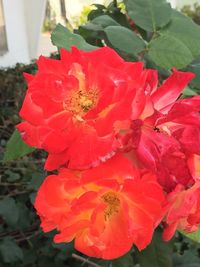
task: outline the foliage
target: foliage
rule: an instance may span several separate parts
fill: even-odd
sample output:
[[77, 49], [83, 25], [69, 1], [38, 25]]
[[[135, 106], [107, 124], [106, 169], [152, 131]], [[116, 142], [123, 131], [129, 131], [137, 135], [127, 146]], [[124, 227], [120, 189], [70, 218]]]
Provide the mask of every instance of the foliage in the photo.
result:
[[71, 19], [73, 24], [75, 27], [79, 27], [81, 25], [86, 23], [88, 19], [87, 18], [88, 14], [94, 9], [95, 9], [95, 7], [91, 5], [92, 6], [84, 6], [82, 10], [80, 15], [72, 17]]
[[[34, 151], [35, 149], [32, 147], [27, 146], [22, 140], [20, 134], [16, 129], [7, 143], [6, 147], [6, 151], [4, 155], [4, 161], [8, 161], [16, 159], [22, 156], [30, 153]], [[15, 147], [15, 150], [13, 150], [13, 147]]]
[[[19, 121], [18, 114], [24, 94], [26, 86], [21, 72], [35, 73], [37, 67], [33, 63], [27, 66], [18, 64], [14, 69], [0, 70], [0, 103], [2, 108], [0, 120], [1, 126], [1, 146], [0, 155], [2, 175], [0, 185], [0, 217], [0, 267], [25, 266], [31, 267], [60, 266], [68, 266], [72, 267], [81, 266], [92, 266], [84, 257], [81, 262], [72, 258], [72, 253], [76, 253], [73, 249], [73, 244], [64, 244], [56, 245], [52, 243], [52, 234], [45, 235], [40, 232], [39, 221], [32, 206], [36, 193], [46, 174], [43, 170], [44, 152], [32, 151], [27, 147], [27, 152], [31, 153], [28, 158], [20, 146], [21, 139], [14, 139], [14, 141], [19, 140], [18, 151], [13, 151], [17, 148], [13, 143], [13, 137], [9, 140], [14, 130], [14, 125]], [[133, 61], [143, 60], [147, 67], [153, 67], [158, 69], [161, 79], [165, 79], [169, 75], [171, 67], [194, 72], [196, 77], [185, 90], [184, 96], [195, 94], [200, 90], [200, 45], [197, 41], [200, 36], [200, 27], [179, 12], [175, 11], [163, 0], [126, 0], [118, 7], [115, 0], [107, 7], [103, 5], [95, 5], [96, 9], [92, 10], [88, 15], [88, 22], [72, 32], [58, 24], [52, 35], [52, 41], [54, 45], [68, 49], [73, 45], [77, 45], [80, 49], [91, 50], [98, 46], [107, 45], [114, 48], [125, 59]], [[134, 249], [124, 257], [112, 262], [88, 259], [100, 266], [124, 267], [135, 266], [139, 267], [152, 266], [196, 267], [200, 265], [199, 251], [200, 245], [186, 237], [199, 242], [199, 234], [185, 237], [178, 234], [173, 245], [165, 243], [160, 239], [160, 230], [158, 229], [153, 241], [149, 247], [142, 252], [146, 257], [141, 258], [141, 254]], [[197, 24], [200, 18], [196, 15], [199, 11], [197, 4], [195, 14], [188, 8], [182, 11], [191, 16]], [[11, 161], [2, 163], [3, 158]], [[126, 6], [126, 13], [120, 8]], [[14, 159], [22, 155], [21, 159]]]
[[56, 25], [56, 23], [55, 19], [49, 20], [51, 19], [45, 18], [44, 22], [43, 23], [42, 31], [45, 32], [50, 32], [55, 29]]
[[186, 5], [182, 7], [181, 12], [190, 17], [193, 19], [195, 23], [200, 24], [200, 5], [199, 3], [195, 3], [192, 7], [192, 5]]
[[150, 246], [148, 246], [145, 250], [141, 251], [142, 252], [137, 251], [136, 256], [138, 259], [139, 263], [141, 267], [172, 267], [173, 265], [172, 259], [173, 249], [173, 239], [169, 242], [165, 242], [162, 240], [162, 236], [161, 229], [157, 229], [157, 230], [154, 235], [153, 239]]
[[[96, 47], [89, 44], [85, 42], [85, 41], [80, 35], [72, 33], [68, 29], [64, 27], [60, 24], [58, 24], [56, 28], [56, 31], [53, 32], [51, 38], [53, 44], [60, 48], [62, 47], [68, 50], [70, 49], [70, 47], [74, 45], [80, 49], [86, 50], [92, 50], [96, 48]], [[63, 40], [65, 44], [63, 46]]]
[[[157, 68], [164, 79], [169, 75], [168, 70], [174, 67], [183, 70], [190, 70], [196, 73], [196, 81], [191, 83], [191, 88], [199, 89], [200, 86], [198, 82], [200, 74], [199, 71], [199, 66], [196, 62], [200, 52], [200, 44], [196, 40], [200, 38], [200, 27], [189, 18], [177, 11], [171, 8], [169, 4], [164, 0], [160, 1], [154, 0], [149, 1], [145, 0], [124, 0], [127, 14], [121, 11], [120, 7], [116, 6], [114, 1], [107, 7], [100, 5], [96, 5], [96, 9], [90, 12], [88, 16], [88, 22], [84, 25], [80, 26], [75, 32], [82, 36], [88, 43], [97, 46], [102, 46], [105, 44], [113, 48], [122, 56], [126, 59], [135, 61], [139, 60], [143, 60], [147, 67]], [[129, 40], [135, 38], [134, 44]], [[108, 28], [116, 26], [121, 28]], [[66, 46], [66, 41], [62, 44]], [[56, 35], [57, 28], [54, 32]]]

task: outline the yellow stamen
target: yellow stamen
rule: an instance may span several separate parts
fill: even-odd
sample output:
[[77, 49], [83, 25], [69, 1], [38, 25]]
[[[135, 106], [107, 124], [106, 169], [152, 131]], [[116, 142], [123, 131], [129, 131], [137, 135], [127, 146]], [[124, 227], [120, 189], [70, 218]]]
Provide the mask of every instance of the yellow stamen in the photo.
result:
[[105, 193], [101, 198], [102, 198], [104, 202], [108, 205], [104, 211], [105, 220], [109, 219], [113, 214], [113, 213], [117, 213], [119, 212], [120, 200], [118, 196], [115, 192], [110, 191], [110, 192]]
[[97, 93], [93, 90], [86, 91], [80, 90], [76, 90], [78, 91], [73, 91], [71, 95], [63, 102], [63, 107], [64, 109], [79, 115], [81, 116], [85, 114], [83, 113], [86, 113], [96, 105], [97, 99]]
[[70, 71], [69, 70], [69, 74], [74, 76], [78, 79], [79, 83], [79, 88], [74, 89], [70, 94], [65, 100], [63, 103], [63, 108], [68, 111], [73, 112], [77, 118], [77, 116], [81, 117], [95, 106], [97, 102], [98, 98], [98, 93], [96, 89], [86, 89], [85, 75], [80, 64], [76, 63], [74, 63]]

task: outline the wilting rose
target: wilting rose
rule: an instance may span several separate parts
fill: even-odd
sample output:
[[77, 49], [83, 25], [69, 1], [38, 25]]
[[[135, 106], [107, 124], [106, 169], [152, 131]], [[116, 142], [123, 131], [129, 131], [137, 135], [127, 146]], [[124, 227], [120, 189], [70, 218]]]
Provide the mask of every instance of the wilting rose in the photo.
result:
[[198, 181], [190, 188], [186, 190], [180, 185], [177, 186], [174, 191], [170, 193], [167, 197], [168, 209], [166, 217], [164, 221], [165, 228], [164, 229], [163, 236], [164, 240], [169, 241], [167, 240], [171, 239], [177, 229], [188, 232], [188, 233], [193, 232], [197, 230], [200, 223], [200, 182]]
[[200, 106], [200, 96], [196, 96], [188, 99], [181, 99], [177, 100], [186, 85], [194, 75], [193, 73], [180, 72], [175, 70], [171, 76], [158, 88], [157, 85], [158, 81], [157, 72], [153, 70], [149, 70], [148, 77], [146, 80], [146, 85], [138, 89], [137, 94], [133, 101], [133, 105], [132, 126], [131, 124], [132, 131], [129, 135], [129, 137], [125, 137], [125, 141], [129, 144], [140, 166], [150, 169], [156, 173], [159, 181], [166, 191], [169, 192], [173, 190], [177, 184], [181, 184], [189, 188], [194, 182], [193, 176], [188, 165], [189, 160], [194, 153], [200, 155], [200, 118], [199, 114]]

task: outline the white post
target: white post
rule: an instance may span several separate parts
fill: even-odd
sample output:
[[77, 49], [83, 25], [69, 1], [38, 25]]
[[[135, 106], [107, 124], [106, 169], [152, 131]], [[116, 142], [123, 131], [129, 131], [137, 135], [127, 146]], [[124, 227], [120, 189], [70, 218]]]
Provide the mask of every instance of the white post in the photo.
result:
[[21, 63], [29, 63], [28, 42], [26, 34], [26, 28], [24, 14], [24, 9], [23, 0], [3, 0], [3, 8], [5, 23], [6, 32], [7, 38], [8, 52], [6, 53], [2, 56], [0, 56], [0, 67], [6, 67], [14, 65], [18, 62]]
[[17, 63], [29, 63], [32, 59], [36, 57], [40, 34], [42, 25], [44, 18], [46, 4], [46, 0], [3, 0], [3, 7], [5, 22], [6, 33], [7, 37], [8, 51], [2, 56], [0, 56], [0, 68], [5, 67], [13, 66]]
[[37, 55], [37, 51], [39, 43], [40, 35], [43, 22], [45, 13], [46, 4], [46, 0], [24, 0], [26, 28], [28, 39], [29, 57], [32, 59], [36, 57]]

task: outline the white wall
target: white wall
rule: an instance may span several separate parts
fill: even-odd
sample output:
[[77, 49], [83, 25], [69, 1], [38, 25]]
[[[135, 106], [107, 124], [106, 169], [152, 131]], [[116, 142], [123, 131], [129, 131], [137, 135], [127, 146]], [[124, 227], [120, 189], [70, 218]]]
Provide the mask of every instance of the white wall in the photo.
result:
[[4, 17], [5, 21], [7, 38], [8, 50], [9, 50], [7, 53], [0, 57], [0, 67], [5, 67], [10, 66], [16, 64], [16, 62], [28, 63], [29, 61], [28, 45], [26, 31], [26, 27], [24, 19], [24, 9], [23, 0], [3, 0]]
[[43, 22], [45, 13], [46, 4], [46, 0], [24, 0], [25, 15], [26, 27], [26, 31], [28, 39], [29, 57], [32, 59], [36, 57], [38, 48], [40, 35]]
[[0, 68], [3, 67], [13, 66], [17, 63], [29, 63], [32, 59], [36, 57], [41, 27], [43, 21], [46, 3], [46, 0], [3, 0], [3, 4], [4, 14], [6, 29], [7, 36], [8, 52], [2, 56], [0, 56]]

